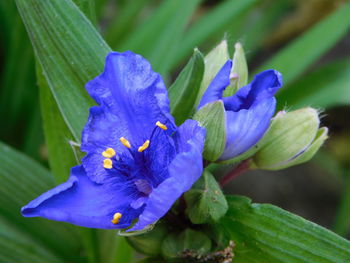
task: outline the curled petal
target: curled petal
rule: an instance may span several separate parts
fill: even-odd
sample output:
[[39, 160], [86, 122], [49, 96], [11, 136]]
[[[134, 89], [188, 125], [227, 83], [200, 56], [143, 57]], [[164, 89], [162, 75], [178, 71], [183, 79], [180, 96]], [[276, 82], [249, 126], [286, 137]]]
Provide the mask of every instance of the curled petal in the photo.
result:
[[191, 120], [187, 120], [179, 129], [176, 135], [177, 145], [180, 151], [179, 153], [170, 164], [168, 169], [169, 173], [169, 178], [162, 182], [149, 196], [145, 209], [140, 216], [138, 221], [130, 231], [140, 230], [153, 223], [163, 216], [171, 207], [176, 200], [185, 192], [190, 189], [194, 182], [201, 176], [203, 168], [202, 163], [202, 153], [204, 144], [205, 130], [199, 126], [196, 121]]
[[[86, 175], [82, 166], [73, 167], [71, 176], [67, 182], [63, 183], [43, 194], [21, 209], [21, 211], [24, 217], [33, 217], [40, 216], [48, 219], [67, 222], [84, 227], [109, 229], [118, 228], [123, 228], [128, 227], [131, 223], [142, 211], [142, 209], [134, 209], [129, 206], [137, 193], [127, 182], [113, 180], [108, 184], [98, 184], [91, 181]], [[111, 220], [116, 212], [122, 213], [122, 217], [118, 224], [113, 224]]]
[[203, 96], [198, 107], [199, 110], [202, 107], [206, 104], [217, 100], [222, 99], [223, 93], [227, 86], [229, 86], [230, 82], [230, 74], [232, 66], [232, 60], [228, 60], [220, 70], [215, 77], [208, 87]]
[[222, 155], [221, 154], [220, 160], [227, 160], [239, 155], [246, 151], [256, 144], [262, 137], [270, 125], [270, 121], [275, 111], [276, 101], [274, 97], [272, 97], [261, 101], [253, 105], [248, 109], [242, 109], [237, 112], [231, 111], [226, 111], [227, 117], [227, 140], [225, 149]]
[[241, 109], [249, 109], [252, 105], [257, 103], [265, 99], [273, 97], [279, 88], [283, 85], [282, 80], [282, 75], [278, 71], [274, 70], [266, 70], [256, 75], [251, 83], [244, 87], [238, 90], [236, 94], [230, 97], [224, 98], [225, 109], [231, 111], [237, 111]]

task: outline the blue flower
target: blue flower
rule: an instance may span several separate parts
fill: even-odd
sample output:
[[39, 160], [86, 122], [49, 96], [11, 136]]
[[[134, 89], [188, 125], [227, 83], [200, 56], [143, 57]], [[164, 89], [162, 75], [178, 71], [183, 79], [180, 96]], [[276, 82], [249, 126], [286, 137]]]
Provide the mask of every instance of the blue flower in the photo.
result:
[[225, 89], [230, 83], [230, 74], [232, 65], [232, 61], [228, 60], [215, 77], [205, 92], [200, 102], [198, 109], [213, 101], [222, 100], [224, 105], [226, 116], [226, 143], [224, 151], [219, 160], [229, 160], [245, 152], [255, 145], [262, 137], [270, 125], [270, 121], [275, 112], [276, 104], [276, 100], [274, 96], [277, 91], [282, 85], [282, 77], [280, 73], [274, 70], [267, 70], [262, 72], [255, 76], [254, 81], [238, 90], [237, 93], [229, 97], [223, 97], [223, 93]]
[[202, 173], [202, 153], [206, 131], [193, 120], [188, 120], [178, 127], [174, 124], [173, 118], [170, 114], [169, 103], [165, 86], [160, 75], [152, 71], [150, 64], [140, 56], [129, 51], [124, 53], [111, 52], [107, 57], [104, 72], [86, 85], [87, 90], [99, 105], [91, 107], [89, 118], [82, 135], [82, 150], [88, 154], [82, 159], [82, 165], [72, 168], [69, 180], [43, 194], [22, 208], [22, 214], [27, 217], [41, 216], [52, 220], [63, 221], [86, 227], [110, 229], [119, 228], [127, 228], [137, 221], [129, 231], [140, 230], [160, 219], [180, 196], [192, 186]]

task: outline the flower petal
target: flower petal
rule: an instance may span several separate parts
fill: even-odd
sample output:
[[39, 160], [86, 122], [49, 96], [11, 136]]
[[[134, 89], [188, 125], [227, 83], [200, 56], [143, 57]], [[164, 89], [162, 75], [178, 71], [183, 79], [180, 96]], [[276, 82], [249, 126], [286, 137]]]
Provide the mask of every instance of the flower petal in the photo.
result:
[[227, 160], [239, 155], [246, 151], [257, 143], [262, 137], [270, 125], [270, 121], [275, 111], [276, 101], [274, 97], [272, 97], [261, 101], [253, 105], [248, 109], [242, 109], [237, 112], [231, 111], [226, 111], [227, 117], [227, 140], [225, 149], [223, 153], [220, 158], [220, 160]]
[[[134, 209], [129, 206], [132, 201], [137, 199], [136, 195], [138, 194], [127, 182], [123, 181], [112, 180], [109, 184], [97, 184], [89, 180], [82, 166], [73, 167], [71, 175], [68, 181], [48, 191], [32, 201], [21, 210], [23, 216], [30, 217], [34, 217], [39, 216], [58, 221], [62, 221], [85, 227], [111, 229], [128, 227], [131, 223], [142, 211], [142, 209]], [[117, 212], [121, 213], [122, 217], [119, 223], [115, 225], [110, 221]]]
[[[104, 135], [107, 136], [111, 133], [119, 138], [124, 137], [128, 139], [131, 144], [139, 145], [150, 135], [157, 121], [167, 124], [169, 129], [175, 128], [173, 118], [170, 114], [169, 102], [166, 89], [161, 76], [153, 71], [149, 62], [139, 55], [128, 51], [123, 53], [113, 52], [109, 53], [107, 57], [104, 72], [99, 76], [87, 83], [86, 87], [89, 93], [103, 109], [91, 111], [91, 115], [87, 127], [85, 127], [83, 139], [83, 150], [88, 151], [91, 144], [98, 144], [93, 140], [97, 137], [106, 132], [105, 127], [97, 125], [90, 127], [94, 122], [102, 122], [94, 119], [102, 117], [101, 112], [110, 112], [114, 117], [115, 122], [109, 126], [116, 128], [108, 131], [110, 132]], [[95, 137], [94, 133], [99, 133]]]
[[217, 100], [222, 99], [223, 93], [223, 92], [230, 83], [230, 74], [232, 66], [232, 60], [228, 60], [220, 70], [210, 84], [203, 95], [203, 96], [198, 107], [198, 110], [206, 104]]
[[202, 153], [204, 145], [205, 130], [199, 126], [197, 122], [192, 120], [187, 120], [179, 129], [175, 139], [179, 152], [179, 153], [170, 164], [168, 169], [169, 173], [169, 178], [164, 181], [150, 194], [144, 211], [139, 217], [139, 221], [135, 225], [130, 231], [136, 231], [145, 228], [146, 226], [155, 222], [164, 215], [170, 209], [173, 204], [182, 194], [190, 189], [193, 184], [201, 175], [203, 170], [202, 159]]
[[256, 75], [251, 83], [244, 87], [238, 90], [236, 94], [230, 97], [224, 98], [224, 104], [226, 110], [235, 111], [242, 109], [249, 109], [253, 104], [263, 100], [269, 98], [273, 97], [279, 88], [283, 85], [282, 80], [282, 74], [275, 70], [266, 70]]

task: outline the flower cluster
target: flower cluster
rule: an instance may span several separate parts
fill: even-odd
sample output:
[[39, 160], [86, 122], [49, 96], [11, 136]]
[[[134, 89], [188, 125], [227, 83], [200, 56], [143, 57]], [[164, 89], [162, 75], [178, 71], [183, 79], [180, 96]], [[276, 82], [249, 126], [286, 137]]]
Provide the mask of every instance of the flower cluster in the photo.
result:
[[[83, 131], [81, 149], [86, 153], [81, 165], [72, 168], [70, 178], [65, 182], [43, 194], [22, 208], [22, 214], [27, 217], [44, 217], [52, 220], [63, 221], [84, 227], [110, 229], [129, 229], [126, 231], [140, 231], [153, 224], [167, 213], [176, 200], [198, 180], [203, 171], [203, 146], [212, 138], [206, 138], [206, 127], [195, 120], [188, 119], [181, 126], [177, 127], [170, 113], [168, 94], [161, 76], [153, 71], [149, 62], [139, 55], [128, 51], [123, 53], [111, 52], [107, 57], [104, 72], [86, 84], [88, 92], [98, 105], [91, 108], [89, 117]], [[255, 76], [252, 82], [242, 87], [233, 95], [224, 98], [224, 90], [229, 86], [232, 75], [233, 61], [227, 60], [206, 89], [197, 108], [198, 112], [209, 104], [219, 101], [223, 107], [225, 140], [225, 145], [217, 162], [230, 160], [245, 153], [261, 142], [261, 149], [252, 159], [259, 167], [271, 169], [288, 167], [288, 162], [296, 164], [311, 158], [326, 138], [327, 131], [318, 129], [318, 114], [313, 112], [306, 116], [304, 112], [289, 115], [282, 119], [278, 118], [269, 130], [270, 124], [276, 108], [275, 94], [282, 85], [282, 78], [280, 73], [274, 70], [267, 70]], [[281, 128], [291, 122], [298, 124], [297, 118], [300, 114], [307, 117], [306, 128], [311, 127], [313, 132], [301, 138], [292, 153], [285, 154], [284, 150], [272, 143], [277, 140], [283, 147], [293, 142], [295, 133], [288, 133], [288, 140], [282, 140]], [[279, 158], [275, 163], [273, 153], [279, 151]], [[299, 129], [297, 134], [305, 134], [304, 130]], [[208, 119], [205, 123], [213, 121]]]

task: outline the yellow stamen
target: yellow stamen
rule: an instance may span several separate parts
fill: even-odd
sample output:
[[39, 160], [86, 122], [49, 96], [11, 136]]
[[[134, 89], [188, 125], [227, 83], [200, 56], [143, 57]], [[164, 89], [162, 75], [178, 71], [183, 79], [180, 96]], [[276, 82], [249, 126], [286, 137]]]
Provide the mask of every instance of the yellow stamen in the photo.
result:
[[131, 145], [129, 141], [123, 137], [121, 137], [120, 140], [123, 145], [128, 148], [131, 148]]
[[164, 130], [167, 130], [167, 126], [164, 124], [163, 124], [159, 121], [157, 121], [156, 123], [156, 127], [157, 126]]
[[122, 215], [121, 213], [115, 213], [112, 220], [110, 221], [114, 224], [118, 224], [120, 219], [121, 219]]
[[103, 163], [103, 167], [107, 169], [111, 169], [112, 167], [112, 163], [113, 165], [112, 160], [108, 159], [104, 159]]
[[107, 158], [111, 158], [115, 156], [116, 154], [115, 150], [112, 148], [107, 148], [103, 153], [102, 151], [102, 155]]
[[138, 152], [142, 152], [149, 147], [150, 141], [148, 140], [146, 140], [143, 145], [138, 148]]

